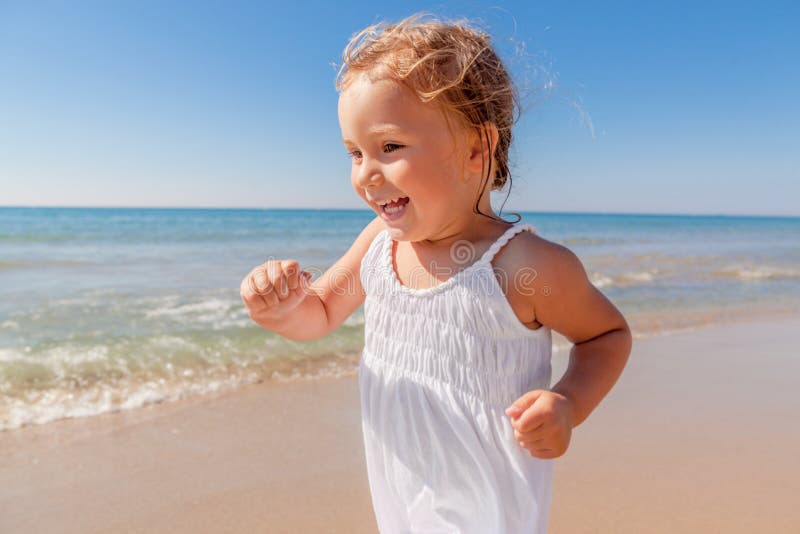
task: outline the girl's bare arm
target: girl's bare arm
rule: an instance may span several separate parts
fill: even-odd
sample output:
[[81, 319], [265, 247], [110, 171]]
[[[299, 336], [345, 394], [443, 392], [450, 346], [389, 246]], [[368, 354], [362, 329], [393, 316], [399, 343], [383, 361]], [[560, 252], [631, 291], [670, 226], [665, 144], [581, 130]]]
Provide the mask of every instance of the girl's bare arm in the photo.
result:
[[360, 277], [361, 260], [375, 237], [385, 226], [378, 216], [365, 227], [346, 253], [319, 278], [309, 285], [301, 275], [300, 267], [295, 260], [280, 260], [268, 262], [266, 272], [263, 264], [257, 267], [243, 280], [240, 288], [242, 298], [252, 320], [264, 328], [292, 340], [303, 341], [321, 338], [337, 329], [364, 301], [365, 296]]
[[628, 323], [620, 311], [591, 283], [579, 258], [568, 248], [536, 236], [526, 235], [512, 241], [507, 261], [524, 266], [535, 275], [515, 276], [516, 290], [526, 295], [537, 321], [562, 334], [574, 344], [570, 352], [568, 368], [562, 378], [550, 390], [569, 399], [572, 425], [576, 426], [585, 420], [612, 388], [624, 369], [632, 348], [632, 336]]

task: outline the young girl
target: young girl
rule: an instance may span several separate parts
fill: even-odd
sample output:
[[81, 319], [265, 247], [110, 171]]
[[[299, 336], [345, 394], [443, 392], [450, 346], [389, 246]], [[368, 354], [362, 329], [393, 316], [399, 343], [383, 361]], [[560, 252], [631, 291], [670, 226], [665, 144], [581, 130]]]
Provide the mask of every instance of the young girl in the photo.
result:
[[[254, 322], [294, 341], [316, 339], [333, 332], [359, 305], [364, 304], [365, 344], [358, 370], [366, 464], [375, 514], [381, 533], [545, 533], [548, 524], [554, 459], [565, 453], [574, 427], [584, 421], [619, 378], [632, 346], [630, 330], [622, 314], [589, 281], [580, 260], [569, 249], [540, 237], [530, 223], [508, 223], [493, 213], [488, 194], [509, 181], [508, 153], [517, 98], [512, 81], [485, 34], [462, 23], [445, 23], [413, 16], [393, 25], [376, 24], [355, 35], [345, 50], [337, 82], [340, 124], [345, 146], [352, 157], [351, 182], [356, 192], [376, 214], [344, 255], [314, 283], [294, 260], [270, 261], [255, 268], [241, 283], [241, 296]], [[551, 328], [574, 343], [567, 372], [551, 389]]]

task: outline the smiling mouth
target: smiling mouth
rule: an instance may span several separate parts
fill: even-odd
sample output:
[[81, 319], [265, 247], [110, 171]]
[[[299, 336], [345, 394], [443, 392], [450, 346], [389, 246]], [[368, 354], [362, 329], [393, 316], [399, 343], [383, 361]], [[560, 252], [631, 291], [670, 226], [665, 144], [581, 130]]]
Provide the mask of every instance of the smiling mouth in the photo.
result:
[[405, 211], [407, 206], [410, 201], [409, 197], [402, 197], [395, 202], [392, 202], [379, 206], [381, 213], [386, 219], [391, 220], [399, 218]]

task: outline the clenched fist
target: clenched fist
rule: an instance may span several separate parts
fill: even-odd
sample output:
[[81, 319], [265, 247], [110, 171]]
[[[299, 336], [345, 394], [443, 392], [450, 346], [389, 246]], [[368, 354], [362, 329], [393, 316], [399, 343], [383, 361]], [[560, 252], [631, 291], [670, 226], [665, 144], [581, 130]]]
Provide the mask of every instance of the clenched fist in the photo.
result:
[[283, 319], [295, 308], [300, 304], [310, 291], [309, 286], [311, 276], [309, 272], [301, 270], [298, 262], [294, 260], [271, 260], [254, 268], [243, 280], [240, 287], [240, 294], [250, 316], [256, 323], [261, 324], [265, 321], [273, 321]]
[[511, 418], [515, 438], [523, 448], [528, 451], [530, 455], [543, 459], [551, 459], [564, 455], [570, 443], [574, 419], [572, 403], [566, 396], [549, 390], [534, 390], [526, 393], [519, 398], [506, 410], [506, 414]]

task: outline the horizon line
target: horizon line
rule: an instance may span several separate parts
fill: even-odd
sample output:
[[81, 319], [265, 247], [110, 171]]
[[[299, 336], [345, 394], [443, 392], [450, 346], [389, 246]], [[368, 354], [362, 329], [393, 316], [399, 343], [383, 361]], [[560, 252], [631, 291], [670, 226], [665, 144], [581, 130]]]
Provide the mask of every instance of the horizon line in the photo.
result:
[[[368, 208], [304, 207], [300, 206], [290, 207], [272, 207], [268, 206], [250, 207], [246, 206], [236, 207], [212, 206], [127, 206], [123, 205], [113, 206], [81, 205], [8, 205], [0, 204], [0, 209], [7, 208], [40, 209], [125, 209], [208, 210], [250, 210], [254, 211], [279, 210], [334, 211], [364, 211], [373, 212]], [[521, 213], [540, 214], [575, 215], [607, 215], [649, 216], [730, 217], [773, 218], [800, 218], [800, 214], [793, 215], [789, 214], [751, 214], [729, 213], [701, 213], [653, 212], [647, 213], [635, 212], [568, 211], [526, 210], [521, 209], [517, 210], [504, 210], [504, 214], [513, 213], [517, 211]]]

